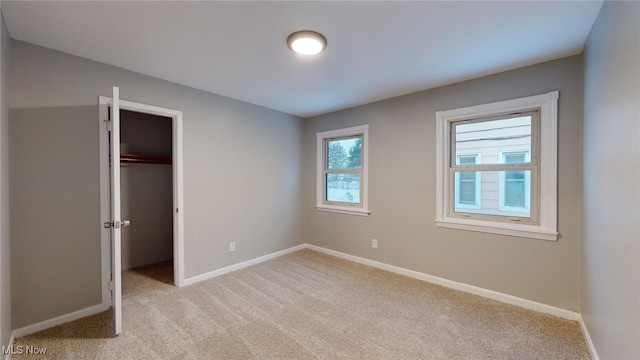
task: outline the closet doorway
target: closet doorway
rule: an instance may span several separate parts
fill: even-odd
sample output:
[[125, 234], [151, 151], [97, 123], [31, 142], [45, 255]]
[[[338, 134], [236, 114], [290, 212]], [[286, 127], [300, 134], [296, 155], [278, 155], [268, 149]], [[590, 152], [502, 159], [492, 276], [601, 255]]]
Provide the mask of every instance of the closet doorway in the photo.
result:
[[[122, 271], [160, 263], [159, 281], [180, 286], [184, 284], [184, 263], [182, 165], [182, 112], [120, 99], [114, 86], [114, 98], [99, 96], [100, 130], [100, 159], [101, 219], [105, 229], [102, 233], [102, 308], [114, 308], [115, 334], [119, 334], [122, 328], [121, 313]], [[112, 114], [112, 99], [114, 108], [118, 109]], [[115, 218], [113, 213], [114, 209], [118, 209]]]
[[[160, 263], [173, 263], [173, 220], [172, 149], [172, 127], [171, 118], [126, 110], [120, 110], [120, 150], [121, 208], [122, 218], [130, 221], [132, 225], [122, 228], [121, 249], [121, 266], [123, 271]], [[173, 274], [169, 274], [170, 283], [174, 283]], [[162, 276], [160, 280], [166, 282], [166, 276]]]

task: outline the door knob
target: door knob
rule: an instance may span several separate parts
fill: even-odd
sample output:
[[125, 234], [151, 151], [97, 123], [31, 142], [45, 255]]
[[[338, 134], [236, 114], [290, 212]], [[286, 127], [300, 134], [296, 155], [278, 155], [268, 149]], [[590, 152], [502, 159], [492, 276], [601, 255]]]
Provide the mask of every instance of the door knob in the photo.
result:
[[104, 225], [104, 228], [114, 228], [118, 229], [122, 227], [130, 226], [130, 221], [128, 220], [121, 220], [123, 221], [106, 222], [102, 225]]

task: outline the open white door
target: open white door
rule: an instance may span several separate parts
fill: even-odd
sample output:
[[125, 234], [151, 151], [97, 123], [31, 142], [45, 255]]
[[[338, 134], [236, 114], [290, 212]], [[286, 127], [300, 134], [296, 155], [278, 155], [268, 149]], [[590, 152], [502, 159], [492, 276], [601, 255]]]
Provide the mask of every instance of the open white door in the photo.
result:
[[109, 147], [110, 151], [110, 193], [111, 213], [110, 222], [104, 225], [110, 227], [111, 253], [111, 301], [113, 309], [113, 323], [115, 335], [119, 335], [122, 330], [122, 297], [121, 274], [121, 231], [123, 226], [128, 226], [130, 222], [121, 220], [121, 200], [120, 177], [120, 109], [119, 88], [114, 86], [111, 106], [109, 131], [110, 135]]
[[120, 158], [120, 109], [172, 118], [173, 125], [173, 174], [174, 218], [173, 222], [174, 234], [174, 277], [175, 285], [179, 287], [189, 284], [184, 279], [184, 228], [182, 157], [182, 115], [181, 111], [133, 102], [119, 99], [119, 87], [113, 87], [113, 97], [98, 96], [99, 111], [100, 161], [100, 185], [101, 221], [107, 229], [103, 229], [101, 236], [102, 268], [102, 306], [106, 309], [113, 307], [113, 329], [116, 336], [122, 332], [122, 320], [121, 237], [122, 227], [129, 225], [129, 221], [121, 219]]

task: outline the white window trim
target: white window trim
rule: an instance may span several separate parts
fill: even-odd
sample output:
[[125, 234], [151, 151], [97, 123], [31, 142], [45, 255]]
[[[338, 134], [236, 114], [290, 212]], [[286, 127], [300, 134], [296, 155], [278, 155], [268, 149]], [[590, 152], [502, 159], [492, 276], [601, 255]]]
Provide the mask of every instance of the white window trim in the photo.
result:
[[[557, 227], [557, 112], [559, 92], [555, 91], [544, 94], [445, 111], [436, 111], [436, 224], [440, 227], [506, 235], [553, 241], [557, 240], [558, 236]], [[453, 204], [449, 202], [448, 196], [450, 192], [448, 162], [450, 155], [450, 137], [448, 133], [452, 122], [474, 118], [480, 118], [502, 113], [518, 112], [524, 109], [540, 108], [540, 179], [538, 196], [540, 200], [539, 207], [539, 224], [525, 224], [454, 217], [448, 215], [450, 208]]]
[[[527, 212], [531, 211], [531, 192], [525, 193], [525, 203], [529, 206], [521, 207], [509, 206], [505, 205], [506, 198], [503, 191], [506, 189], [506, 172], [500, 172], [499, 177], [499, 193], [498, 197], [499, 201], [499, 210], [507, 212]], [[505, 155], [516, 153], [525, 153], [525, 162], [529, 162], [531, 158], [531, 153], [529, 149], [510, 149], [506, 150], [499, 150], [499, 160], [504, 162]], [[531, 188], [531, 173], [525, 173], [525, 188]]]
[[[368, 206], [368, 149], [369, 141], [368, 134], [369, 124], [364, 125], [316, 133], [317, 139], [317, 151], [316, 206], [316, 210], [364, 216], [368, 216], [370, 213]], [[361, 198], [361, 202], [352, 206], [344, 205], [327, 204], [323, 200], [324, 188], [323, 190], [324, 155], [324, 143], [326, 139], [345, 137], [351, 136], [362, 136], [362, 157], [361, 162], [362, 170], [361, 189], [362, 193]]]
[[[475, 182], [475, 201], [474, 205], [461, 203], [459, 201], [459, 193], [458, 189], [455, 189], [454, 199], [455, 207], [459, 208], [476, 210], [481, 209], [481, 189], [482, 177], [480, 172], [477, 172]], [[461, 152], [456, 154], [457, 157], [466, 156], [476, 156], [476, 164], [481, 164], [481, 154], [478, 152]], [[455, 182], [459, 181], [458, 177], [456, 176]]]

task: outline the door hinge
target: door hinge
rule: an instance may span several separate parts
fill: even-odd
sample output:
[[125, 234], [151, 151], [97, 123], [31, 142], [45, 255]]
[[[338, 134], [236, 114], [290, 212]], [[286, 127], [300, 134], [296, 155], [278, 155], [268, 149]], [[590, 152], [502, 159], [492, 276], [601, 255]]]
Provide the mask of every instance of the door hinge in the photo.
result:
[[106, 124], [106, 128], [108, 131], [112, 131], [113, 129], [113, 122], [110, 120], [104, 120]]
[[113, 281], [109, 281], [109, 288], [111, 291], [114, 290], [114, 283]]

